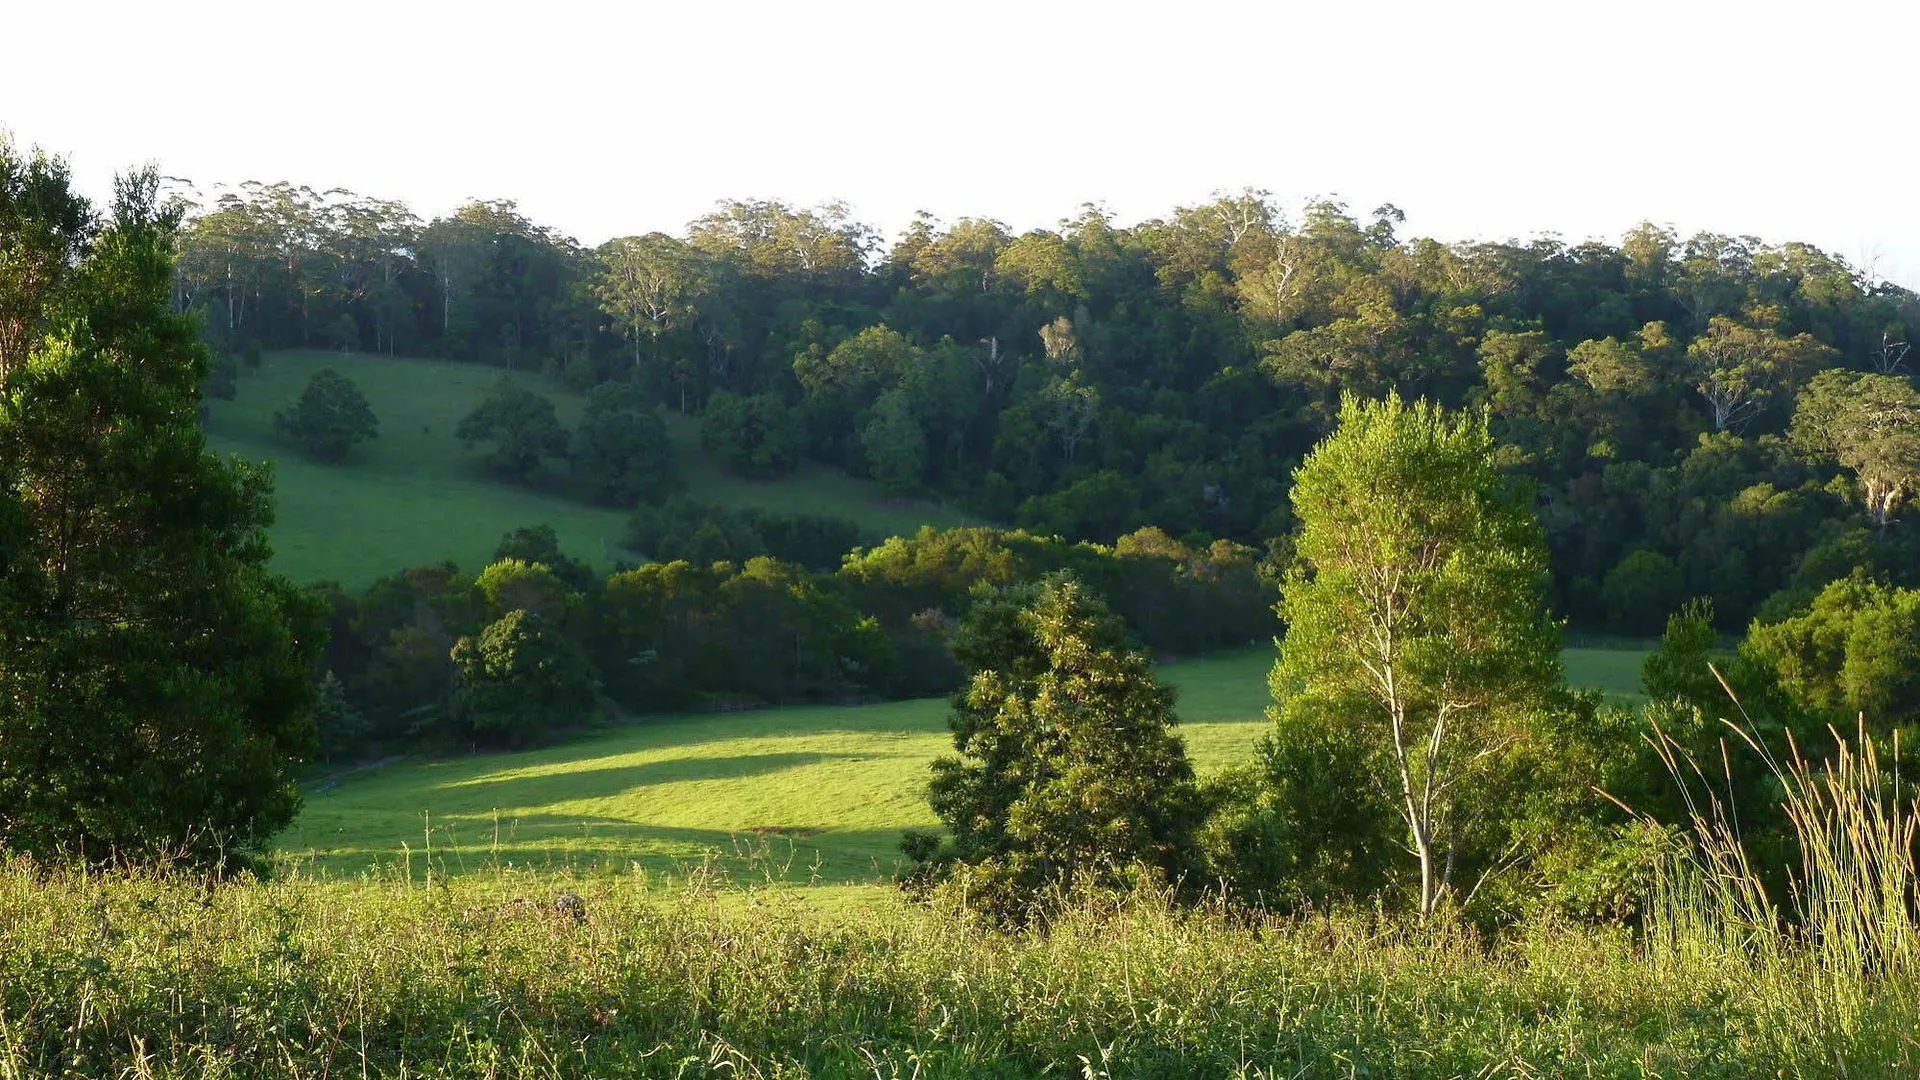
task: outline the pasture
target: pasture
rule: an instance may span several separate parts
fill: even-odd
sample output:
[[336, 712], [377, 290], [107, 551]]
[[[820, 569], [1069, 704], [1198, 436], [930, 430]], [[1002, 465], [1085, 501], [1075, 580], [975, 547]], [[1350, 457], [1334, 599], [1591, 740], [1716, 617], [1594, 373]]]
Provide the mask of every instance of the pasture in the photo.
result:
[[[404, 865], [416, 876], [431, 867], [454, 875], [506, 865], [589, 873], [638, 869], [671, 876], [705, 863], [736, 877], [827, 887], [821, 897], [844, 898], [844, 887], [886, 881], [898, 866], [901, 830], [937, 824], [923, 796], [929, 761], [951, 751], [944, 699], [926, 699], [854, 707], [820, 706], [648, 719], [536, 751], [398, 763], [325, 781], [279, 844], [282, 856], [310, 873], [333, 877]], [[1271, 649], [1255, 648], [1162, 666], [1160, 675], [1180, 690], [1181, 733], [1202, 776], [1247, 759], [1264, 731]], [[1572, 682], [1622, 696], [1637, 693], [1638, 651], [1568, 650], [1567, 665]]]
[[[479, 403], [504, 372], [480, 365], [299, 349], [266, 354], [260, 368], [242, 371], [235, 401], [207, 400], [210, 449], [274, 463], [277, 521], [270, 531], [276, 569], [298, 582], [331, 580], [353, 589], [405, 567], [451, 560], [470, 573], [485, 565], [502, 535], [522, 526], [551, 524], [566, 552], [604, 571], [645, 556], [622, 548], [629, 512], [590, 505], [550, 491], [539, 491], [491, 477], [453, 434], [459, 421]], [[789, 479], [761, 482], [728, 476], [699, 446], [697, 420], [668, 415], [689, 497], [722, 505], [839, 516], [854, 520], [876, 537], [911, 532], [923, 523], [944, 526], [972, 523], [971, 518], [932, 503], [888, 498], [866, 481], [810, 463]], [[380, 425], [378, 437], [355, 447], [345, 464], [327, 465], [306, 460], [272, 425], [273, 413], [294, 403], [314, 373], [330, 366], [353, 381], [369, 401]], [[516, 375], [553, 399], [562, 424], [571, 429], [578, 421], [585, 399], [533, 373]]]

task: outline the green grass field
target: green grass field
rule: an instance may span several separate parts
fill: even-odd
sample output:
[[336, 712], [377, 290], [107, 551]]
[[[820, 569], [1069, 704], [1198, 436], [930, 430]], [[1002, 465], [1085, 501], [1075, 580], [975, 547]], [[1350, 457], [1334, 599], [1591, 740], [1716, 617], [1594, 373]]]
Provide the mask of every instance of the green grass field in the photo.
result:
[[[432, 865], [454, 874], [499, 865], [590, 871], [639, 867], [669, 874], [714, 857], [728, 873], [830, 887], [860, 885], [888, 879], [897, 865], [901, 830], [937, 824], [922, 796], [930, 760], [950, 750], [944, 700], [932, 699], [855, 707], [819, 706], [656, 719], [532, 752], [401, 763], [346, 776], [309, 797], [305, 811], [279, 843], [283, 855], [322, 875], [352, 874], [411, 858], [415, 874]], [[1160, 675], [1180, 689], [1181, 732], [1202, 774], [1246, 760], [1264, 730], [1272, 650], [1257, 648], [1164, 666]], [[1624, 674], [1642, 653], [1594, 656], [1591, 650], [1570, 650], [1566, 661], [1574, 682], [1625, 696], [1638, 688]]]
[[[477, 404], [503, 373], [476, 365], [317, 351], [270, 352], [259, 369], [243, 372], [235, 401], [209, 400], [208, 434], [212, 449], [275, 463], [277, 520], [271, 532], [276, 568], [297, 581], [332, 580], [354, 589], [404, 567], [451, 559], [470, 573], [484, 566], [502, 535], [520, 526], [552, 524], [565, 551], [606, 571], [618, 560], [641, 558], [621, 548], [628, 515], [489, 478], [453, 434], [459, 420]], [[936, 504], [887, 498], [867, 482], [812, 464], [785, 481], [757, 482], [728, 476], [699, 449], [696, 420], [671, 415], [669, 421], [691, 497], [724, 505], [826, 514], [853, 519], [878, 536], [912, 531], [923, 523], [947, 527], [972, 520]], [[272, 414], [294, 402], [316, 370], [330, 366], [356, 382], [381, 422], [379, 437], [357, 447], [346, 463], [332, 466], [309, 462], [272, 428]], [[585, 400], [533, 375], [521, 375], [555, 400], [562, 423], [572, 427]]]

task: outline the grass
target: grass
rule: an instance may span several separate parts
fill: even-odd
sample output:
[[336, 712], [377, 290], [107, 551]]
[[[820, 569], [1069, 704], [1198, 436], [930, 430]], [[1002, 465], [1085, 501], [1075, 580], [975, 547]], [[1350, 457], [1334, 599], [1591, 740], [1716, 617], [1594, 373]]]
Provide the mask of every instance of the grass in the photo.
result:
[[[244, 372], [234, 401], [209, 400], [208, 435], [213, 450], [276, 463], [277, 520], [271, 531], [276, 569], [298, 581], [332, 580], [354, 589], [404, 567], [451, 560], [471, 573], [485, 565], [502, 535], [523, 525], [552, 524], [564, 550], [604, 570], [641, 557], [622, 548], [628, 514], [493, 479], [453, 435], [457, 425], [499, 379], [501, 371], [476, 365], [320, 351], [269, 352], [259, 369]], [[675, 416], [669, 420], [692, 497], [731, 506], [828, 514], [852, 519], [877, 536], [912, 531], [923, 523], [947, 527], [972, 520], [934, 504], [890, 499], [866, 482], [814, 464], [785, 481], [757, 482], [730, 477], [699, 449], [696, 420]], [[272, 427], [272, 414], [293, 403], [316, 371], [330, 366], [356, 382], [380, 420], [380, 436], [357, 447], [344, 465], [321, 465], [306, 460]], [[576, 423], [585, 400], [533, 375], [521, 375], [552, 397], [564, 425]]]
[[[399, 765], [346, 777], [336, 787], [313, 796], [280, 848], [321, 873], [352, 873], [413, 853], [457, 873], [499, 864], [579, 869], [642, 866], [658, 873], [719, 852], [734, 869], [833, 886], [885, 881], [896, 868], [902, 829], [937, 825], [922, 795], [930, 760], [951, 750], [944, 700], [930, 699], [856, 707], [814, 706], [754, 712], [692, 715], [653, 720], [538, 751]], [[1262, 732], [1268, 651], [1248, 650], [1165, 669], [1182, 693], [1183, 733], [1202, 771], [1245, 759]]]
[[[429, 866], [457, 875], [505, 865], [586, 872], [644, 870], [661, 875], [716, 859], [733, 875], [815, 885], [826, 902], [867, 901], [860, 887], [889, 879], [897, 866], [901, 830], [937, 824], [922, 796], [930, 760], [950, 750], [945, 701], [932, 699], [855, 707], [819, 706], [656, 719], [536, 751], [397, 764], [348, 776], [309, 797], [305, 810], [279, 844], [285, 857], [322, 876], [349, 876], [407, 860], [416, 875]], [[1254, 648], [1161, 667], [1161, 675], [1180, 689], [1181, 732], [1202, 775], [1247, 759], [1264, 731], [1271, 649]], [[1587, 670], [1583, 652], [1568, 655], [1569, 672]]]
[[[1074, 1077], [1255, 1080], [1306, 1077], [1434, 1078], [1911, 1077], [1916, 987], [1911, 971], [1886, 973], [1837, 1012], [1793, 949], [1762, 965], [1708, 935], [1678, 941], [1583, 928], [1528, 927], [1488, 946], [1467, 934], [1364, 915], [1287, 920], [1172, 910], [1152, 896], [1074, 902], [1041, 933], [993, 933], [948, 910], [892, 903], [851, 915], [806, 907], [787, 889], [732, 890], [697, 878], [661, 896], [643, 874], [586, 878], [502, 871], [421, 886], [393, 875], [340, 884], [301, 878], [215, 885], [158, 876], [45, 871], [18, 862], [0, 864], [0, 1077], [260, 1078], [385, 1077], [713, 1077], [810, 1080]], [[560, 892], [579, 895], [581, 918], [555, 912]]]
[[1600, 690], [1610, 704], [1634, 706], [1645, 702], [1640, 668], [1658, 642], [1620, 640], [1582, 647], [1570, 647], [1563, 652], [1562, 659], [1567, 682], [1574, 687]]

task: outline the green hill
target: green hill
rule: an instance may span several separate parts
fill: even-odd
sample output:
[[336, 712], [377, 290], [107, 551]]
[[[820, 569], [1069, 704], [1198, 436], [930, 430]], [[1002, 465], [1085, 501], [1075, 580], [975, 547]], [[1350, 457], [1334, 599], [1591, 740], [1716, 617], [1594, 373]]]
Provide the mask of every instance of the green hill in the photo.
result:
[[[552, 524], [565, 550], [605, 570], [622, 558], [638, 561], [642, 555], [621, 548], [628, 514], [499, 481], [487, 475], [453, 434], [456, 426], [503, 374], [499, 369], [466, 364], [321, 351], [269, 352], [258, 369], [243, 372], [235, 401], [210, 400], [207, 428], [212, 449], [275, 462], [277, 521], [271, 533], [277, 569], [298, 581], [333, 580], [354, 588], [400, 568], [451, 559], [469, 572], [485, 564], [502, 535], [523, 525]], [[790, 479], [760, 483], [728, 476], [700, 449], [696, 419], [668, 414], [690, 497], [724, 505], [851, 518], [876, 536], [910, 532], [923, 523], [945, 526], [971, 523], [973, 519], [935, 504], [888, 498], [868, 482], [812, 464]], [[347, 463], [323, 466], [306, 460], [272, 427], [272, 413], [293, 403], [316, 371], [328, 366], [351, 378], [369, 400], [380, 423], [379, 437], [355, 448]], [[520, 375], [554, 400], [562, 423], [573, 426], [585, 400], [536, 375]]]
[[[401, 764], [350, 774], [312, 794], [296, 825], [281, 840], [281, 851], [323, 874], [351, 873], [411, 857], [419, 874], [431, 848], [433, 864], [454, 873], [499, 864], [587, 870], [635, 864], [660, 872], [713, 856], [733, 873], [836, 886], [884, 881], [897, 865], [901, 830], [936, 824], [922, 794], [931, 759], [950, 750], [944, 700], [930, 699], [857, 707], [816, 706], [741, 713], [693, 715], [650, 721], [537, 751]], [[1161, 667], [1161, 676], [1180, 688], [1179, 708], [1189, 752], [1203, 775], [1245, 760], [1264, 731], [1271, 648], [1254, 648]], [[1620, 673], [1643, 653], [1569, 649], [1567, 660], [1572, 681], [1625, 697], [1638, 689]]]

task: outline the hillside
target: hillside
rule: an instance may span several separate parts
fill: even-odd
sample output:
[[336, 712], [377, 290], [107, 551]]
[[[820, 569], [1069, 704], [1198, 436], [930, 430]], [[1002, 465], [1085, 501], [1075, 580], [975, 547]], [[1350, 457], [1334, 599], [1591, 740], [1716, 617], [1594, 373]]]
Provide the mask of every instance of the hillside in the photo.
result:
[[[348, 874], [411, 857], [415, 874], [432, 864], [454, 874], [500, 864], [589, 870], [640, 865], [656, 872], [692, 864], [713, 853], [732, 873], [830, 885], [854, 885], [887, 879], [897, 863], [901, 830], [937, 824], [923, 798], [928, 761], [950, 750], [944, 699], [927, 699], [858, 707], [821, 706], [661, 719], [530, 752], [400, 764], [346, 776], [309, 796], [305, 811], [279, 843], [283, 854], [324, 875]], [[1256, 648], [1162, 667], [1160, 675], [1180, 689], [1181, 734], [1202, 775], [1245, 760], [1263, 733], [1271, 650]], [[1627, 700], [1637, 695], [1640, 650], [1572, 649], [1566, 655], [1569, 681]]]
[[[450, 559], [470, 572], [486, 564], [501, 536], [518, 526], [552, 524], [564, 549], [606, 571], [618, 560], [638, 561], [644, 556], [621, 548], [628, 514], [507, 483], [487, 476], [453, 434], [457, 424], [501, 377], [501, 370], [480, 365], [322, 351], [269, 352], [258, 369], [243, 371], [235, 401], [210, 400], [207, 428], [212, 449], [275, 463], [277, 520], [271, 532], [276, 568], [297, 581], [332, 580], [354, 589], [400, 568]], [[790, 479], [759, 483], [729, 476], [700, 449], [696, 419], [668, 415], [690, 497], [723, 505], [839, 516], [854, 520], [877, 537], [912, 531], [923, 523], [945, 526], [970, 523], [972, 519], [934, 504], [888, 498], [867, 482], [812, 464]], [[380, 423], [379, 437], [357, 447], [344, 465], [320, 465], [303, 458], [272, 426], [272, 414], [295, 401], [314, 372], [329, 366], [350, 378], [368, 398]], [[576, 423], [585, 399], [537, 376], [522, 375], [554, 400], [563, 425]]]

